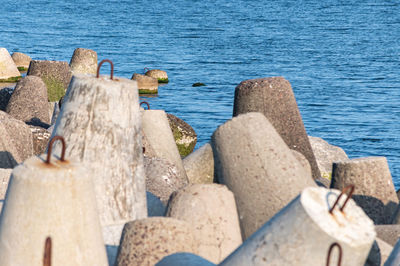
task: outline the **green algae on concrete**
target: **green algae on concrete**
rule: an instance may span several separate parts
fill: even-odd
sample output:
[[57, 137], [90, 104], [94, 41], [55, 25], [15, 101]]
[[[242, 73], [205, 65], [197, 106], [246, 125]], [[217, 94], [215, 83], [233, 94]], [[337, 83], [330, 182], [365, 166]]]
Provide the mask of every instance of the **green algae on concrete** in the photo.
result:
[[21, 76], [15, 76], [17, 77], [12, 77], [5, 79], [0, 79], [0, 82], [3, 83], [13, 83], [18, 81], [23, 77]]
[[168, 78], [158, 78], [158, 82], [161, 83], [168, 83], [169, 82]]
[[28, 70], [28, 68], [22, 66], [18, 66], [20, 67], [17, 67], [20, 72], [27, 72]]
[[157, 94], [158, 92], [158, 90], [143, 89], [139, 89], [139, 94]]
[[48, 99], [49, 102], [54, 102], [58, 101], [65, 95], [65, 91], [63, 82], [52, 77], [50, 77], [44, 76], [46, 77], [42, 77], [43, 82], [45, 83], [47, 87]]
[[176, 144], [179, 152], [182, 158], [188, 155], [193, 151], [195, 146], [197, 142], [197, 136], [195, 132], [191, 126], [181, 119], [173, 115], [168, 113], [167, 115], [169, 122], [170, 127], [172, 131], [174, 138]]

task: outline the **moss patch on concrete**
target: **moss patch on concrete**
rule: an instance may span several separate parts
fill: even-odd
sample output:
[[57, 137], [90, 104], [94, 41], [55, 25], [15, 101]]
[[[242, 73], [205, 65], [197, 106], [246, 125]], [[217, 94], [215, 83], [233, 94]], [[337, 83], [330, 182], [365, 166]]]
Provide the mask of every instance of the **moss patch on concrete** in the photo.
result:
[[17, 67], [20, 72], [27, 72], [28, 70], [28, 68], [20, 66], [21, 67]]
[[56, 102], [60, 100], [65, 94], [65, 90], [64, 87], [63, 82], [56, 79], [52, 77], [42, 77], [43, 82], [46, 84], [48, 96], [48, 101], [51, 102]]
[[158, 78], [158, 82], [161, 83], [168, 83], [169, 82], [168, 78]]
[[329, 172], [322, 172], [321, 175], [321, 177], [327, 179], [331, 181], [332, 177], [332, 173], [331, 172], [327, 173]]
[[22, 77], [23, 76], [19, 76], [15, 77], [11, 77], [6, 79], [0, 79], [0, 82], [3, 83], [13, 83], [19, 81]]
[[188, 145], [182, 144], [178, 142], [181, 140], [182, 140], [183, 136], [179, 129], [176, 127], [172, 127], [174, 128], [171, 128], [179, 153], [182, 158], [190, 154], [193, 150], [196, 143], [195, 141], [192, 142]]
[[139, 94], [157, 94], [158, 92], [158, 90], [141, 89], [139, 89]]

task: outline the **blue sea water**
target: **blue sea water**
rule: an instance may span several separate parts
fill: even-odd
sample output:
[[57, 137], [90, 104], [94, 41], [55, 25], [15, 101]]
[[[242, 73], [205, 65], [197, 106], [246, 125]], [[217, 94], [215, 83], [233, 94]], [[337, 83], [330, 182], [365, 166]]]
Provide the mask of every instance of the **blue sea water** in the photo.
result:
[[[180, 117], [192, 125], [198, 135], [198, 146], [206, 143], [218, 125], [231, 118], [232, 112], [234, 89], [243, 80], [262, 77], [283, 76], [291, 82], [308, 135], [321, 137], [333, 144], [342, 147], [351, 158], [367, 156], [387, 156], [396, 188], [400, 188], [400, 106], [400, 2], [396, 0], [358, 0], [336, 1], [303, 0], [277, 1], [263, 0], [257, 1], [223, 0], [129, 1], [41, 1], [0, 1], [0, 47], [5, 47], [11, 52], [23, 52], [35, 59], [58, 60], [69, 61], [75, 48], [81, 47], [96, 50], [100, 59], [110, 58], [115, 64], [115, 75], [130, 78], [133, 73], [143, 73], [143, 67], [167, 70], [171, 83], [159, 88], [159, 96], [146, 99], [153, 109], [163, 109]], [[206, 87], [191, 87], [194, 82], [204, 82]], [[105, 67], [104, 74], [110, 71]]]

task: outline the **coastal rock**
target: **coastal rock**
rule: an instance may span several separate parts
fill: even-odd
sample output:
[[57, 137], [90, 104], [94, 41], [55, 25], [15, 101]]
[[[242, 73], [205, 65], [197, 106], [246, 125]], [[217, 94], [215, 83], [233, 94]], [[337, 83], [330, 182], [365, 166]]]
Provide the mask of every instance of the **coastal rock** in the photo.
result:
[[59, 61], [36, 60], [32, 60], [29, 69], [27, 73], [28, 76], [31, 75], [40, 77], [46, 85], [47, 89], [48, 97], [48, 101], [51, 102], [58, 101], [63, 96], [64, 96], [72, 77], [72, 73], [69, 66], [67, 62]]
[[190, 266], [215, 266], [215, 264], [210, 262], [207, 260], [201, 257], [191, 253], [176, 253], [165, 257], [154, 266]]
[[294, 198], [305, 188], [309, 186], [316, 186], [313, 179], [296, 158], [269, 121], [263, 114], [250, 112], [235, 117], [218, 128], [212, 136], [212, 144], [214, 155], [215, 174], [220, 184], [225, 184], [234, 193], [241, 225], [243, 239], [246, 239]]
[[6, 110], [7, 113], [17, 119], [25, 122], [30, 125], [40, 126], [44, 127], [48, 127], [50, 123], [49, 110], [48, 112], [47, 90], [46, 86], [42, 80], [42, 79], [36, 76], [27, 76], [19, 81], [16, 86], [12, 95], [8, 103]]
[[374, 222], [376, 224], [387, 224], [391, 223], [395, 212], [399, 203], [394, 186], [388, 165], [385, 157], [368, 157], [364, 158], [360, 158], [333, 163], [332, 180], [331, 187], [341, 190], [350, 185], [354, 185], [355, 189], [352, 197], [357, 203]]
[[74, 74], [91, 74], [96, 75], [97, 71], [98, 63], [98, 59], [97, 54], [95, 51], [88, 49], [80, 48], [76, 48], [74, 51], [72, 58], [71, 58], [69, 66], [70, 66], [71, 70]]
[[198, 255], [214, 263], [219, 263], [239, 246], [242, 242], [238, 216], [236, 208], [235, 199], [233, 193], [226, 188], [226, 186], [218, 184], [195, 184], [186, 187], [174, 193], [169, 201], [166, 216], [186, 221], [192, 226], [192, 229], [198, 241]]
[[18, 164], [22, 162], [33, 155], [33, 150], [32, 135], [28, 125], [23, 122], [16, 119], [4, 112], [0, 111], [0, 136], [1, 134], [0, 143], [0, 168], [14, 168]]
[[207, 143], [202, 146], [187, 156], [183, 160], [183, 164], [190, 184], [200, 184], [213, 183], [214, 177], [214, 161], [212, 148], [210, 144]]
[[192, 227], [186, 222], [171, 218], [159, 217], [150, 217], [152, 218], [140, 219], [126, 223], [124, 227], [121, 239], [121, 243], [118, 252], [118, 257], [115, 266], [146, 265], [154, 265], [165, 256], [179, 252], [183, 252], [198, 253], [197, 244], [195, 236], [192, 231]]
[[157, 79], [152, 77], [135, 73], [132, 77], [131, 79], [137, 81], [139, 92], [139, 94], [157, 94], [158, 90], [158, 83]]
[[11, 56], [19, 71], [24, 72], [28, 70], [31, 60], [32, 60], [31, 57], [23, 53], [18, 52], [14, 52]]
[[157, 69], [153, 69], [146, 72], [145, 75], [151, 77], [156, 78], [158, 81], [158, 83], [167, 83], [169, 82], [167, 73], [166, 72], [166, 71], [161, 70]]
[[177, 190], [189, 184], [186, 178], [183, 179], [179, 177], [178, 170], [175, 165], [164, 159], [155, 157], [150, 157], [144, 156], [144, 165], [146, 176], [146, 189], [150, 192], [159, 197], [161, 201], [165, 204], [167, 204], [171, 194]]
[[234, 101], [233, 116], [249, 112], [260, 112], [265, 115], [284, 141], [290, 148], [303, 154], [309, 162], [312, 170], [314, 180], [320, 177], [320, 172], [306, 132], [296, 101], [293, 91], [289, 82], [282, 77], [273, 77], [269, 78], [264, 78], [242, 81], [236, 88]]
[[21, 79], [21, 75], [18, 69], [6, 48], [0, 48], [0, 82], [15, 82]]
[[321, 177], [329, 180], [329, 184], [332, 176], [332, 166], [334, 162], [340, 161], [344, 161], [349, 159], [348, 157], [342, 148], [330, 144], [321, 138], [318, 137], [308, 136], [309, 140], [317, 162], [319, 169], [321, 173]]
[[168, 121], [174, 137], [179, 152], [182, 158], [188, 155], [193, 151], [195, 146], [197, 142], [197, 135], [194, 130], [191, 126], [181, 119], [173, 115], [168, 113], [167, 115]]

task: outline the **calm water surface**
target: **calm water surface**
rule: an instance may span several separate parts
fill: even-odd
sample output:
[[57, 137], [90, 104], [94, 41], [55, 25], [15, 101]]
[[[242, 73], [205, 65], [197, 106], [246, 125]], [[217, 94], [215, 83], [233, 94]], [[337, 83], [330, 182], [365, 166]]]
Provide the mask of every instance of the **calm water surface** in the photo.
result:
[[[143, 73], [143, 67], [165, 69], [170, 77], [170, 84], [160, 87], [158, 97], [147, 98], [153, 109], [163, 109], [184, 119], [197, 131], [200, 145], [206, 143], [218, 125], [231, 118], [234, 90], [240, 81], [253, 78], [276, 76], [283, 76], [291, 82], [308, 134], [321, 137], [331, 143], [342, 147], [350, 157], [373, 156], [387, 156], [396, 187], [400, 187], [400, 124], [400, 1], [355, 1], [253, 1], [187, 1], [183, 0], [169, 1], [76, 1], [19, 1], [18, 5], [10, 1], [1, 1], [0, 32], [0, 47], [5, 47], [11, 52], [25, 52], [35, 59], [60, 60], [69, 61], [75, 48], [81, 47], [96, 50], [100, 59], [108, 58], [114, 61], [116, 75], [128, 78], [135, 72]], [[191, 87], [194, 82], [207, 83], [206, 87]]]

